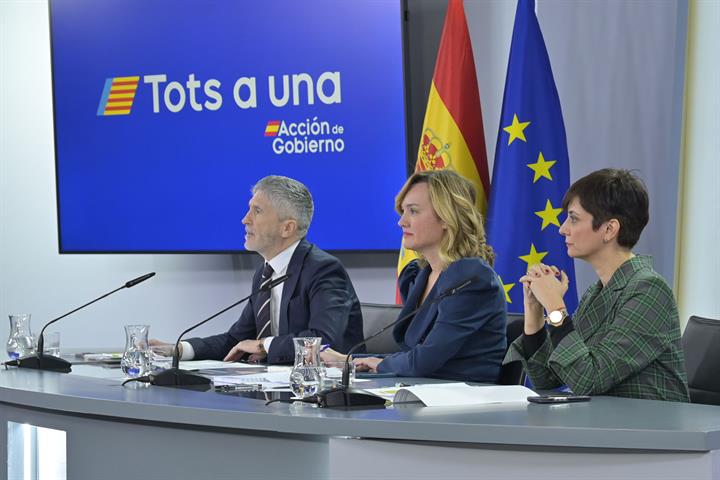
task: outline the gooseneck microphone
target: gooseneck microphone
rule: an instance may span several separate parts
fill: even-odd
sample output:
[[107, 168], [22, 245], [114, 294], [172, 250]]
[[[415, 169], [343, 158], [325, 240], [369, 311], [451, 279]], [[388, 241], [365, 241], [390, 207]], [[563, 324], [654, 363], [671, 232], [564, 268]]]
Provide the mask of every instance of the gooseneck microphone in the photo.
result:
[[319, 406], [327, 408], [382, 408], [385, 404], [385, 399], [361, 389], [354, 388], [349, 385], [350, 365], [351, 355], [367, 342], [377, 337], [390, 328], [407, 320], [415, 315], [421, 310], [455, 294], [478, 279], [477, 275], [464, 280], [445, 290], [430, 302], [425, 302], [407, 314], [400, 317], [395, 321], [387, 325], [375, 333], [359, 342], [348, 351], [343, 369], [341, 386], [319, 392], [317, 396]]
[[152, 277], [156, 275], [156, 273], [155, 272], [151, 272], [129, 281], [125, 283], [124, 288], [130, 288], [138, 284], [143, 282]]
[[187, 333], [246, 301], [259, 293], [268, 291], [284, 282], [289, 278], [290, 274], [285, 274], [267, 283], [240, 300], [185, 330], [180, 334], [177, 340], [173, 351], [172, 368], [163, 371], [157, 374], [152, 374], [132, 380], [134, 381], [147, 382], [157, 386], [181, 388], [196, 390], [209, 390], [211, 382], [209, 378], [179, 368], [180, 355], [179, 354], [179, 345], [182, 338]]
[[71, 363], [61, 358], [44, 354], [44, 331], [50, 325], [80, 310], [125, 288], [130, 288], [156, 275], [155, 271], [129, 281], [120, 287], [109, 292], [63, 315], [52, 320], [44, 325], [39, 335], [36, 350], [36, 354], [9, 361], [4, 363], [5, 366], [15, 366], [23, 368], [52, 371], [64, 373], [69, 373], [71, 370]]

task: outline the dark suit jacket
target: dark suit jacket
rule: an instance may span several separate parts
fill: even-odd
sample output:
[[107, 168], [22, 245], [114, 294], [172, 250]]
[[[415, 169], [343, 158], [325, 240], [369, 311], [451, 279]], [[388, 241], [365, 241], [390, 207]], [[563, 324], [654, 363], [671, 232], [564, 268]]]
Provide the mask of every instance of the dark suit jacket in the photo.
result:
[[[287, 272], [290, 276], [284, 284], [280, 308], [278, 335], [272, 341], [267, 359], [268, 363], [291, 363], [294, 359], [293, 337], [321, 337], [323, 343], [340, 352], [345, 352], [363, 339], [363, 327], [360, 305], [349, 277], [340, 261], [303, 239], [296, 248], [289, 263]], [[196, 359], [222, 359], [239, 341], [256, 338], [258, 331], [254, 315], [259, 307], [253, 297], [245, 307], [238, 321], [225, 333], [203, 338], [194, 338], [187, 340], [193, 347]], [[259, 288], [262, 269], [260, 265], [253, 278], [253, 290]]]
[[[454, 262], [441, 274], [425, 300], [423, 308], [412, 318], [397, 325], [393, 331], [395, 339], [404, 351], [386, 356], [378, 366], [378, 372], [417, 377], [431, 377], [464, 381], [496, 382], [506, 347], [506, 303], [503, 289], [497, 276], [491, 267], [480, 258], [464, 258]], [[398, 282], [404, 305], [400, 316], [406, 315], [416, 308], [424, 290], [431, 270], [429, 266], [421, 270], [416, 261], [410, 263], [403, 271]], [[477, 279], [462, 290], [435, 303], [431, 303], [440, 293], [466, 279], [473, 276]]]

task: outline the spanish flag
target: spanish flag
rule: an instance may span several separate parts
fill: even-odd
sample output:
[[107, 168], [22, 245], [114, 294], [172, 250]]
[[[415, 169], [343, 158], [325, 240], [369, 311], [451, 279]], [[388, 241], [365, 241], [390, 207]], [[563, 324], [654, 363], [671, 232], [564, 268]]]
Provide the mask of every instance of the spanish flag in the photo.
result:
[[[477, 206], [485, 214], [490, 185], [479, 94], [473, 53], [462, 0], [450, 0], [448, 6], [428, 101], [415, 171], [450, 168], [474, 183], [478, 193]], [[398, 277], [407, 263], [416, 258], [415, 252], [401, 248], [397, 270]]]

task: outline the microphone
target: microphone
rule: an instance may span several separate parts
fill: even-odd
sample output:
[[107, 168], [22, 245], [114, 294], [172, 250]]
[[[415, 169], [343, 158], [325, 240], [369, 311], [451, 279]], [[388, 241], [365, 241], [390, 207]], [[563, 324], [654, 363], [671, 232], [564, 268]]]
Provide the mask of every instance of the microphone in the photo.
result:
[[129, 380], [152, 383], [152, 385], [205, 391], [210, 389], [211, 379], [179, 368], [179, 345], [183, 336], [194, 329], [204, 324], [218, 316], [248, 300], [259, 293], [268, 291], [286, 281], [290, 276], [290, 274], [285, 274], [267, 283], [240, 300], [185, 330], [180, 334], [176, 342], [173, 352], [172, 368], [163, 371], [157, 374], [150, 374], [144, 377]]
[[125, 288], [130, 288], [138, 284], [143, 282], [152, 277], [156, 274], [155, 272], [151, 272], [135, 279], [129, 281], [125, 283]]
[[69, 373], [71, 370], [71, 363], [61, 358], [44, 354], [44, 331], [50, 325], [106, 297], [111, 295], [124, 288], [130, 288], [154, 276], [156, 272], [152, 272], [129, 281], [122, 286], [91, 301], [63, 315], [52, 320], [44, 325], [39, 335], [36, 350], [36, 354], [13, 360], [4, 363], [5, 366], [15, 366], [23, 368], [52, 371], [64, 373]]
[[379, 336], [390, 328], [403, 322], [416, 315], [419, 311], [455, 294], [478, 279], [477, 275], [463, 280], [445, 290], [430, 302], [426, 302], [409, 313], [402, 316], [352, 347], [348, 352], [343, 370], [341, 386], [319, 392], [317, 396], [319, 406], [327, 408], [383, 408], [385, 404], [385, 399], [364, 390], [351, 387], [349, 383], [350, 367], [349, 365], [351, 354], [367, 342]]

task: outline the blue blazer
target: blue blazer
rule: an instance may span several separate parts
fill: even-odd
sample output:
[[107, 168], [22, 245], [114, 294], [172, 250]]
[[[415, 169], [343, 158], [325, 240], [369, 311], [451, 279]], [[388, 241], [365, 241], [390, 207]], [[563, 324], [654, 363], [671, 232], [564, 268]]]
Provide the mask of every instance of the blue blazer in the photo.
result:
[[[398, 324], [393, 331], [395, 339], [404, 351], [387, 355], [378, 366], [378, 373], [394, 373], [400, 376], [431, 377], [464, 381], [485, 382], [496, 382], [506, 348], [506, 304], [504, 291], [494, 270], [483, 260], [474, 257], [461, 259], [452, 263], [441, 274], [425, 300], [423, 308], [410, 319]], [[414, 260], [403, 271], [398, 282], [404, 306], [399, 316], [406, 315], [418, 306], [419, 300], [426, 287], [431, 268], [420, 269]], [[435, 303], [431, 303], [440, 293], [467, 278], [475, 276], [476, 280], [462, 290]]]
[[[350, 279], [340, 261], [303, 239], [294, 252], [286, 272], [291, 275], [283, 285], [279, 319], [279, 333], [272, 341], [267, 359], [268, 363], [291, 363], [294, 359], [293, 337], [321, 337], [324, 344], [330, 344], [336, 351], [345, 352], [363, 339], [363, 327], [360, 305]], [[193, 347], [196, 359], [222, 359], [239, 341], [256, 338], [260, 326], [256, 325], [255, 313], [258, 307], [253, 297], [245, 307], [238, 321], [234, 323], [226, 333], [203, 338], [194, 338], [187, 340]], [[255, 272], [252, 286], [253, 290], [260, 287], [263, 264]]]

